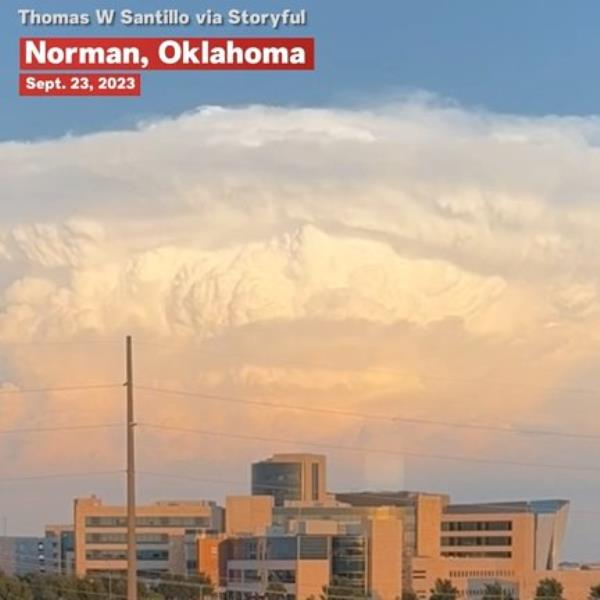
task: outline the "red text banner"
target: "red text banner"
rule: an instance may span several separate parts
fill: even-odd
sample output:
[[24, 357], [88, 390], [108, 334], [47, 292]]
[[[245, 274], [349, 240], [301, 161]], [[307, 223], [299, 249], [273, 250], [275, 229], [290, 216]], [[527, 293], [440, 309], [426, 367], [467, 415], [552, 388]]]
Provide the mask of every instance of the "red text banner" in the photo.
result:
[[63, 71], [67, 70], [90, 71], [125, 70], [313, 70], [315, 66], [315, 38], [20, 38], [20, 67], [22, 71]]

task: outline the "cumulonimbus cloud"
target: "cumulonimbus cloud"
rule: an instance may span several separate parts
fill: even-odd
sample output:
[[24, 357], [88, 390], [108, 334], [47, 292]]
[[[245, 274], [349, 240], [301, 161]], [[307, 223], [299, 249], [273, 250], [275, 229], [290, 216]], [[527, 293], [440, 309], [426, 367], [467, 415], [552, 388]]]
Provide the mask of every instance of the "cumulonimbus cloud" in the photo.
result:
[[[0, 178], [4, 185], [0, 210], [0, 344], [5, 360], [2, 376], [7, 385], [26, 387], [120, 377], [120, 347], [109, 344], [132, 330], [142, 342], [139, 378], [156, 386], [194, 389], [286, 403], [443, 419], [511, 423], [520, 421], [588, 428], [598, 415], [573, 411], [569, 389], [591, 387], [600, 328], [599, 261], [600, 217], [600, 122], [594, 118], [529, 118], [497, 115], [410, 100], [393, 105], [358, 109], [295, 109], [258, 106], [235, 109], [207, 107], [174, 118], [142, 123], [137, 129], [36, 142], [0, 144]], [[261, 437], [286, 427], [290, 436], [315, 440], [356, 439], [395, 445], [398, 432], [381, 427], [376, 434], [356, 421], [312, 418], [245, 407], [233, 413], [211, 403], [199, 409], [197, 399], [162, 402], [153, 396], [147, 400], [154, 420], [232, 428], [234, 422]], [[544, 455], [549, 449], [520, 439], [508, 445], [492, 435], [416, 428], [401, 431], [404, 447], [480, 452]], [[64, 437], [43, 448], [19, 445], [14, 465], [69, 464], [73, 449]], [[181, 437], [176, 445], [155, 433], [154, 441], [163, 462], [194, 459], [201, 441]], [[92, 422], [110, 417], [113, 405], [92, 394], [85, 404]], [[68, 402], [52, 395], [46, 404], [65, 422], [69, 422]], [[14, 426], [43, 414], [22, 408], [4, 415]], [[229, 443], [230, 460], [245, 460], [247, 451]], [[100, 454], [107, 464], [113, 459], [109, 450]], [[86, 339], [107, 342], [85, 347]], [[201, 451], [218, 454], [214, 446]]]

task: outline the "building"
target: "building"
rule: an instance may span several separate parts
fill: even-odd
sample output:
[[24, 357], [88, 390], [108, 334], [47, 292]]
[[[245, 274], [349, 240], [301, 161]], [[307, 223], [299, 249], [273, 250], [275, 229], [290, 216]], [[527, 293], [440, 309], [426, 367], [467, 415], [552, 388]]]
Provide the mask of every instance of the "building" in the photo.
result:
[[[219, 533], [223, 531], [224, 511], [215, 502], [201, 501], [165, 501], [149, 505], [136, 507], [136, 526], [138, 569], [140, 573], [150, 575], [165, 573], [184, 575], [197, 572], [198, 567], [196, 535], [204, 533]], [[126, 524], [126, 507], [104, 505], [100, 499], [93, 497], [75, 499], [74, 510], [75, 573], [80, 577], [103, 573], [124, 573], [126, 569], [127, 541]]]
[[274, 503], [274, 496], [267, 495], [265, 496], [228, 496], [226, 499], [226, 533], [229, 537], [248, 535], [264, 535], [272, 523]]
[[45, 537], [47, 541], [47, 547], [49, 554], [46, 561], [52, 571], [60, 574], [71, 575], [74, 573], [74, 550], [75, 546], [74, 533], [74, 529], [72, 525], [47, 525], [45, 529]]
[[[437, 579], [448, 580], [458, 589], [460, 598], [481, 598], [488, 584], [498, 584], [518, 600], [531, 600], [541, 579], [555, 579], [564, 585], [567, 600], [587, 600], [589, 587], [600, 584], [600, 565], [561, 564], [561, 547], [566, 527], [569, 504], [563, 500], [453, 504], [447, 494], [401, 491], [327, 492], [325, 456], [309, 454], [279, 454], [252, 465], [252, 495], [227, 497], [225, 510], [212, 502], [162, 502], [137, 508], [138, 570], [144, 574], [206, 574], [226, 600], [305, 600], [320, 597], [325, 586], [333, 588], [328, 596], [350, 597], [357, 591], [375, 600], [397, 600], [406, 591], [414, 592], [420, 600], [428, 599]], [[126, 567], [126, 509], [122, 506], [106, 506], [96, 497], [75, 500], [75, 526], [48, 526], [43, 546], [34, 546], [5, 549], [3, 556], [27, 556], [21, 566], [12, 563], [7, 571], [22, 573], [24, 563], [47, 572], [51, 565], [59, 572], [88, 576], [96, 574], [124, 574]]]
[[12, 576], [21, 576], [29, 574], [40, 574], [48, 572], [52, 570], [52, 565], [48, 563], [47, 558], [50, 554], [50, 548], [49, 544], [45, 538], [18, 536], [20, 537], [2, 536], [0, 539], [0, 572]]
[[517, 598], [533, 597], [539, 581], [545, 578], [557, 579], [565, 585], [565, 597], [584, 600], [591, 585], [600, 583], [600, 574], [589, 570], [559, 570], [560, 550], [565, 531], [569, 503], [560, 499], [542, 501], [447, 505], [441, 514], [440, 553], [420, 554], [413, 559], [412, 586], [419, 598], [427, 598], [437, 579], [449, 579], [464, 597], [480, 598], [487, 584], [498, 583]]
[[443, 511], [449, 502], [449, 495], [406, 491], [385, 491], [377, 492], [369, 491], [363, 492], [335, 493], [335, 499], [348, 504], [356, 510], [376, 507], [393, 506], [401, 511], [403, 523], [403, 538], [402, 542], [403, 562], [403, 571], [402, 576], [404, 589], [412, 589], [413, 558], [417, 556], [437, 556], [441, 551], [440, 542], [441, 520]]
[[252, 496], [272, 496], [276, 506], [283, 506], [286, 501], [313, 501], [318, 502], [326, 500], [326, 459], [323, 455], [309, 454], [276, 454], [271, 458], [252, 464]]
[[293, 522], [297, 532], [280, 532], [274, 527], [268, 536], [228, 538], [221, 546], [221, 585], [226, 591], [226, 597], [231, 600], [251, 600], [275, 591], [285, 595], [287, 600], [299, 598], [319, 597], [324, 587], [336, 585], [339, 581], [370, 597], [394, 600], [402, 595], [402, 519], [398, 509], [374, 508], [369, 514], [363, 513], [351, 523], [305, 519]]

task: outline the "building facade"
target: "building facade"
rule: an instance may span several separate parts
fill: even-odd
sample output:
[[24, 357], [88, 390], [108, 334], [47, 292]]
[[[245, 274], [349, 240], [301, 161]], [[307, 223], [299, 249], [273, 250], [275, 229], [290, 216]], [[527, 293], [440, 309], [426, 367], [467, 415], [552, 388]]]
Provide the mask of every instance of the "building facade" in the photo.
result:
[[252, 464], [252, 495], [259, 496], [272, 496], [276, 506], [283, 506], [286, 501], [303, 501], [320, 502], [326, 500], [326, 459], [323, 455], [309, 454], [276, 454], [271, 458]]
[[[335, 589], [341, 586], [376, 599], [395, 599], [402, 595], [402, 522], [397, 513], [376, 509], [376, 513], [352, 527], [341, 523], [304, 521], [299, 529], [307, 533], [272, 533], [268, 536], [231, 538], [222, 545], [221, 585], [229, 600], [251, 600], [275, 592], [285, 595], [286, 600], [300, 598], [319, 597], [328, 586], [332, 595], [344, 593]], [[323, 533], [328, 529], [337, 533]]]
[[65, 575], [71, 575], [75, 572], [74, 563], [74, 551], [75, 547], [74, 530], [73, 525], [47, 525], [45, 529], [45, 536], [47, 543], [47, 550], [49, 554], [46, 561], [51, 567], [54, 572]]
[[51, 553], [48, 541], [44, 538], [21, 536], [17, 537], [7, 536], [2, 536], [0, 539], [0, 572], [10, 576], [23, 576], [29, 574], [41, 574], [53, 571], [53, 565], [48, 559]]
[[487, 585], [496, 583], [517, 598], [533, 598], [539, 581], [546, 578], [556, 579], [564, 584], [567, 598], [586, 600], [591, 585], [600, 583], [600, 571], [597, 575], [587, 570], [567, 571], [559, 570], [560, 550], [565, 531], [569, 503], [560, 499], [543, 501], [447, 505], [441, 515], [440, 552], [416, 556], [413, 562], [412, 577], [412, 588], [419, 598], [427, 599], [437, 579], [449, 579], [459, 591], [461, 597], [481, 598]]
[[[215, 502], [199, 501], [174, 501], [136, 507], [136, 527], [138, 570], [142, 574], [154, 576], [166, 573], [185, 575], [198, 570], [196, 536], [203, 533], [219, 533], [223, 531], [224, 511]], [[122, 506], [108, 506], [96, 497], [75, 499], [74, 512], [74, 563], [76, 576], [86, 576], [105, 573], [124, 573], [126, 569], [127, 543], [126, 522], [126, 508]]]
[[[212, 502], [161, 502], [136, 508], [138, 570], [146, 576], [206, 574], [225, 600], [305, 600], [320, 597], [327, 586], [331, 597], [360, 593], [376, 600], [398, 600], [405, 591], [414, 592], [419, 600], [428, 600], [438, 580], [449, 580], [457, 588], [460, 598], [480, 598], [489, 584], [498, 584], [517, 600], [531, 600], [541, 579], [555, 579], [564, 585], [567, 600], [588, 600], [589, 587], [600, 584], [600, 567], [592, 565], [561, 567], [560, 553], [568, 515], [568, 502], [561, 500], [498, 503], [452, 504], [448, 495], [405, 491], [327, 493], [325, 457], [311, 454], [279, 454], [252, 465], [252, 495], [227, 497], [225, 510]], [[20, 542], [4, 540], [4, 571], [17, 574], [50, 571], [84, 576], [124, 574], [126, 570], [126, 507], [105, 505], [97, 497], [76, 499], [73, 526], [48, 526], [45, 539], [25, 538]]]

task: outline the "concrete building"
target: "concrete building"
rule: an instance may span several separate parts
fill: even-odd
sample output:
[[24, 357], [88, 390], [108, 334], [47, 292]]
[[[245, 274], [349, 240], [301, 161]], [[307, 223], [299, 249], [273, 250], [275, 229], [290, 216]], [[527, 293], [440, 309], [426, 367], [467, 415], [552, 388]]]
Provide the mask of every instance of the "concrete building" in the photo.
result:
[[283, 506], [286, 501], [313, 501], [318, 502], [326, 500], [326, 459], [323, 455], [309, 454], [276, 454], [271, 458], [252, 464], [252, 495], [263, 496], [268, 495], [273, 497], [276, 506]]
[[249, 600], [275, 590], [285, 594], [287, 600], [299, 598], [318, 597], [324, 586], [332, 586], [337, 580], [375, 599], [396, 599], [402, 594], [402, 519], [398, 509], [376, 508], [367, 513], [363, 512], [351, 523], [305, 519], [293, 522], [297, 532], [278, 533], [274, 527], [268, 536], [231, 538], [221, 544], [221, 584], [226, 591], [227, 598], [233, 600]]
[[568, 511], [568, 502], [561, 500], [544, 501], [446, 505], [441, 516], [440, 553], [420, 554], [413, 559], [412, 588], [420, 598], [427, 598], [437, 579], [449, 579], [459, 591], [462, 597], [481, 597], [487, 584], [498, 583], [517, 598], [532, 598], [539, 581], [546, 578], [556, 579], [565, 585], [565, 596], [571, 600], [586, 600], [590, 586], [600, 583], [600, 574], [589, 570], [559, 570], [561, 544], [564, 536]]
[[4, 573], [11, 576], [21, 576], [29, 574], [38, 574], [50, 572], [52, 568], [47, 559], [50, 554], [50, 548], [49, 544], [45, 538], [20, 536], [19, 537], [3, 536], [0, 539], [0, 572]]
[[[197, 550], [196, 535], [208, 532], [223, 532], [224, 510], [213, 502], [201, 501], [165, 501], [136, 508], [136, 523], [138, 566], [140, 573], [153, 575], [163, 573], [184, 575], [197, 570]], [[78, 577], [102, 573], [123, 573], [126, 568], [126, 508], [122, 506], [108, 506], [96, 497], [75, 499], [74, 510], [75, 571]]]

